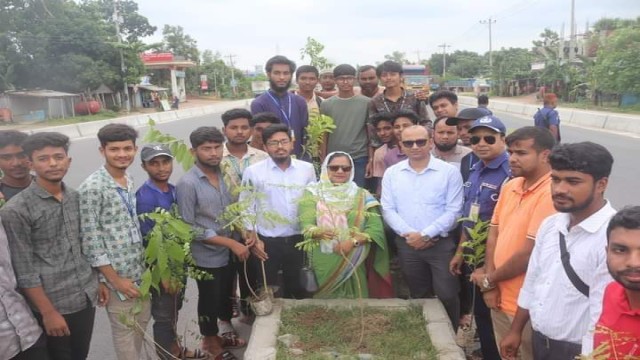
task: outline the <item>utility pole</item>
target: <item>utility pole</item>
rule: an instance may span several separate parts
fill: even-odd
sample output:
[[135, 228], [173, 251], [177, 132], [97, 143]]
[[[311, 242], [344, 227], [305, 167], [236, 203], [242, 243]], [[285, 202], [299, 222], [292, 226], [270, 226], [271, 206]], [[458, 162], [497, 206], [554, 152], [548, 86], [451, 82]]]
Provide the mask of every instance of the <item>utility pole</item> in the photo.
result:
[[446, 49], [449, 47], [451, 47], [451, 45], [444, 43], [440, 45], [437, 46], [443, 48], [443, 68], [442, 77], [444, 78], [446, 75]]
[[417, 56], [417, 60], [418, 62], [416, 63], [420, 64], [421, 60], [420, 55], [420, 50], [416, 50], [415, 52]]
[[488, 25], [489, 33], [489, 63], [491, 69], [492, 67], [492, 24], [496, 22], [496, 20], [490, 17], [486, 20], [481, 20], [479, 23]]
[[117, 40], [119, 47], [119, 52], [121, 67], [121, 72], [123, 84], [123, 97], [124, 107], [127, 113], [130, 111], [130, 105], [128, 93], [128, 88], [126, 78], [126, 67], [124, 62], [124, 58], [122, 46], [122, 42], [120, 30], [120, 22], [122, 19], [118, 11], [118, 7], [119, 1], [114, 1], [114, 10], [113, 19], [115, 24], [117, 36]]
[[575, 53], [574, 49], [576, 48], [576, 35], [575, 12], [575, 0], [571, 0], [571, 21], [570, 30], [569, 53], [569, 62], [572, 63], [575, 57]]
[[237, 94], [237, 82], [236, 82], [234, 73], [235, 73], [234, 69], [233, 58], [235, 58], [237, 56], [235, 55], [230, 54], [226, 56], [230, 57], [229, 58], [230, 67], [231, 75], [231, 83], [232, 89], [234, 96]]

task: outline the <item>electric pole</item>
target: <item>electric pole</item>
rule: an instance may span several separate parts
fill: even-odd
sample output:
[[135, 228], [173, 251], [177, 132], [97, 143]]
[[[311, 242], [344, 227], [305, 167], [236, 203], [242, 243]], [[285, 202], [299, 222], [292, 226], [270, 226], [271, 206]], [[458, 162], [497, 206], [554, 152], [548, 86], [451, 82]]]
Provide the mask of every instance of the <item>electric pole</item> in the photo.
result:
[[130, 111], [130, 105], [129, 101], [128, 88], [126, 78], [126, 67], [124, 61], [123, 51], [122, 46], [122, 42], [120, 30], [120, 22], [122, 19], [118, 11], [118, 7], [119, 1], [114, 1], [114, 10], [113, 19], [115, 24], [117, 36], [117, 40], [119, 47], [119, 53], [121, 66], [121, 70], [122, 80], [124, 84], [123, 87], [123, 97], [124, 107], [127, 113]]
[[231, 81], [230, 85], [232, 86], [232, 89], [234, 96], [237, 94], [237, 88], [236, 90], [237, 85], [237, 81], [236, 83], [234, 72], [235, 73], [234, 69], [233, 60], [236, 56], [237, 55], [228, 54], [230, 55], [226, 55], [229, 57], [230, 68], [231, 74]]
[[489, 33], [489, 63], [491, 69], [492, 67], [492, 24], [496, 22], [496, 20], [490, 17], [486, 20], [481, 20], [479, 23], [488, 25]]
[[569, 62], [572, 63], [575, 57], [575, 53], [574, 49], [576, 48], [576, 35], [575, 12], [575, 0], [571, 0], [571, 20], [569, 48]]
[[420, 50], [416, 50], [415, 52], [417, 56], [417, 60], [418, 62], [416, 63], [420, 64], [421, 60], [420, 55]]
[[449, 47], [451, 47], [451, 45], [444, 43], [440, 45], [437, 46], [443, 48], [443, 68], [442, 77], [445, 78], [446, 74], [446, 49]]

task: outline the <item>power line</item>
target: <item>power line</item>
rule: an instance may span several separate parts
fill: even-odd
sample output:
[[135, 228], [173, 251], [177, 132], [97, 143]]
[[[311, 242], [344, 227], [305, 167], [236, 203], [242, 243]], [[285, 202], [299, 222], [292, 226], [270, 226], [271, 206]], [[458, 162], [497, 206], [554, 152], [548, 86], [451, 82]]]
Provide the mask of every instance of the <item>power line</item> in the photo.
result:
[[449, 47], [451, 47], [451, 45], [444, 43], [442, 44], [437, 46], [440, 47], [443, 49], [443, 70], [442, 77], [444, 78], [446, 74], [446, 49]]
[[489, 65], [491, 69], [492, 67], [492, 24], [496, 22], [496, 20], [490, 17], [486, 20], [480, 20], [480, 24], [484, 24], [488, 25], [489, 31]]

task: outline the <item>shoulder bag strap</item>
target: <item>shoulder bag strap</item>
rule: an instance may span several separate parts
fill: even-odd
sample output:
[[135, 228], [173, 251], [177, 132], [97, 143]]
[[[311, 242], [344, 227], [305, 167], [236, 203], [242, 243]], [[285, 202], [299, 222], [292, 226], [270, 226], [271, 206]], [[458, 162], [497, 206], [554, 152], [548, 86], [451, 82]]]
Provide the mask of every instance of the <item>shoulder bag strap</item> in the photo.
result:
[[574, 270], [570, 262], [570, 255], [567, 249], [565, 237], [562, 233], [559, 233], [559, 242], [561, 254], [561, 260], [566, 274], [576, 289], [581, 293], [588, 298], [589, 296], [589, 286], [583, 282]]

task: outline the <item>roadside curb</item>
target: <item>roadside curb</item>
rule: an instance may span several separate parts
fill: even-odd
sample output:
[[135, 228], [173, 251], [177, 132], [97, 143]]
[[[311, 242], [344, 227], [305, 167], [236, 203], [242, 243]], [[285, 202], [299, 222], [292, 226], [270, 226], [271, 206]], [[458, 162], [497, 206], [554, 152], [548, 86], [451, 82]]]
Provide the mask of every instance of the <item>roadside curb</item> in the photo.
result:
[[55, 131], [66, 135], [72, 140], [96, 135], [100, 128], [108, 124], [115, 123], [127, 124], [135, 128], [141, 128], [147, 126], [150, 119], [153, 119], [158, 124], [221, 112], [234, 108], [239, 107], [245, 108], [249, 106], [251, 99], [243, 99], [199, 107], [145, 114], [141, 114], [96, 121], [74, 124], [56, 126], [25, 130], [19, 130], [28, 134]]
[[[602, 129], [633, 134], [640, 135], [640, 116], [636, 115], [630, 115], [602, 112], [589, 111], [569, 108], [564, 108], [558, 107], [557, 110], [561, 120], [561, 124], [569, 124], [598, 129]], [[511, 113], [525, 116], [533, 118], [533, 116], [542, 105], [522, 104], [512, 102], [498, 101], [491, 100], [489, 108], [492, 110]], [[467, 96], [459, 96], [459, 103], [464, 106], [473, 107], [477, 106], [477, 102], [476, 98]]]

